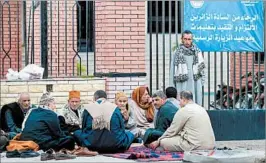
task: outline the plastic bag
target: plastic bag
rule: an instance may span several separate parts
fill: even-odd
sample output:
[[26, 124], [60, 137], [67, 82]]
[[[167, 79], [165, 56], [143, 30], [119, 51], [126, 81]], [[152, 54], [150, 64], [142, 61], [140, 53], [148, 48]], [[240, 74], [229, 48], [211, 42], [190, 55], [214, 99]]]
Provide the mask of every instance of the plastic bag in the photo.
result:
[[42, 79], [43, 76], [44, 68], [41, 67], [37, 65], [33, 64], [30, 64], [28, 65], [19, 72], [19, 78], [23, 80], [29, 80], [38, 79]]
[[19, 73], [18, 72], [13, 70], [14, 69], [9, 68], [11, 69], [8, 69], [8, 71], [6, 75], [7, 80], [18, 80], [19, 78]]

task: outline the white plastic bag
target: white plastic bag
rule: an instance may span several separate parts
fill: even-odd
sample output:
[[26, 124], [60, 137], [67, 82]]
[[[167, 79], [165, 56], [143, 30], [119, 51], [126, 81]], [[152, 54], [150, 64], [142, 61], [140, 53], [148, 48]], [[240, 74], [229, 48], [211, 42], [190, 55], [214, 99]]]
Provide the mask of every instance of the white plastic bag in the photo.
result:
[[37, 65], [33, 64], [30, 64], [28, 65], [19, 72], [19, 78], [23, 80], [29, 80], [38, 79], [42, 79], [43, 76], [44, 68], [41, 67]]
[[13, 70], [14, 69], [9, 68], [11, 69], [8, 69], [8, 71], [6, 75], [7, 80], [18, 80], [19, 78], [19, 73], [18, 72]]

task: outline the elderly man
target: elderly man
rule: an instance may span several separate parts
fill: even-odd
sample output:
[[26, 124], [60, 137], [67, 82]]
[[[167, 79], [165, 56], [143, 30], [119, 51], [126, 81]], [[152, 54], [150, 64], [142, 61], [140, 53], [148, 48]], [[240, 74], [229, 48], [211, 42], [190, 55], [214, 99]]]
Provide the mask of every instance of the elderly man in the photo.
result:
[[65, 123], [66, 124], [64, 127], [69, 132], [73, 132], [81, 128], [82, 118], [84, 109], [83, 105], [80, 104], [80, 91], [78, 91], [72, 90], [74, 91], [70, 91], [69, 94], [68, 104], [67, 104], [61, 109], [57, 110], [58, 115], [60, 115], [64, 117]]
[[48, 93], [44, 93], [41, 98], [40, 100], [39, 107], [35, 109], [31, 109], [30, 111], [25, 118], [22, 128], [21, 140], [25, 140], [26, 141], [31, 140], [38, 144], [40, 148], [41, 149], [45, 151], [52, 149], [57, 152], [58, 151], [62, 149], [67, 149], [71, 150], [74, 149], [75, 143], [74, 138], [70, 136], [66, 136], [62, 131], [60, 127], [59, 122], [58, 115], [53, 111], [56, 108], [54, 98]]
[[174, 116], [176, 113], [178, 109], [178, 108], [168, 101], [166, 101], [166, 96], [163, 91], [158, 90], [158, 91], [155, 92], [152, 97], [153, 99], [153, 103], [157, 110], [158, 110], [155, 123], [155, 128], [153, 129], [151, 128], [146, 131], [143, 140], [145, 145], [147, 145], [152, 142], [156, 140], [161, 136], [163, 135], [163, 134], [166, 130], [171, 124]]
[[123, 152], [129, 148], [134, 139], [134, 135], [129, 131], [125, 131], [125, 127], [123, 118], [121, 113], [118, 107], [114, 104], [108, 101], [107, 102], [107, 97], [106, 92], [102, 90], [99, 90], [94, 93], [94, 103], [88, 105], [84, 111], [82, 126], [82, 130], [78, 130], [74, 132], [74, 135], [82, 146], [87, 147], [88, 149], [96, 151], [100, 153], [110, 153]]
[[215, 145], [215, 138], [209, 116], [205, 109], [199, 105], [193, 102], [193, 94], [189, 91], [182, 91], [180, 94], [180, 104], [182, 108], [175, 114], [172, 124], [170, 126], [160, 138], [149, 145], [149, 147], [155, 149], [160, 146], [159, 150], [176, 151], [189, 151], [198, 149], [206, 150], [213, 149]]
[[29, 109], [36, 107], [35, 105], [31, 105], [30, 96], [28, 93], [22, 93], [19, 95], [18, 102], [14, 102], [9, 104], [4, 105], [1, 110], [1, 128], [6, 132], [14, 133], [14, 135], [21, 132], [22, 123], [26, 114], [27, 113]]
[[205, 76], [204, 73], [205, 65], [204, 61], [203, 56], [199, 48], [193, 42], [193, 35], [191, 31], [187, 30], [185, 30], [182, 34], [182, 44], [177, 48], [173, 57], [171, 60], [170, 77], [170, 83], [173, 87], [174, 85], [178, 91], [188, 90], [192, 92], [195, 96], [194, 99], [197, 104], [201, 105], [202, 103], [202, 87], [204, 83]]

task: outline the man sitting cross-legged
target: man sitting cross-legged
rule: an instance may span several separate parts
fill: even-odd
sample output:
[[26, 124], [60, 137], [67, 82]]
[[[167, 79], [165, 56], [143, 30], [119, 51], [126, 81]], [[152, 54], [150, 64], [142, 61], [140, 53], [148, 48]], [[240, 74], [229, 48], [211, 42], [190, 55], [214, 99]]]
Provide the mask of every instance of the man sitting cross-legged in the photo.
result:
[[21, 93], [19, 96], [18, 100], [19, 101], [4, 105], [1, 110], [1, 114], [0, 117], [1, 121], [0, 125], [1, 129], [10, 134], [11, 138], [13, 138], [16, 134], [21, 133], [21, 129], [22, 123], [26, 114], [31, 108], [35, 108], [36, 106], [31, 104], [30, 96], [29, 93]]
[[45, 151], [51, 148], [55, 150], [56, 151], [58, 151], [64, 148], [66, 149], [73, 150], [75, 145], [75, 143], [74, 138], [70, 136], [66, 136], [62, 131], [60, 127], [59, 122], [58, 115], [53, 111], [56, 107], [54, 98], [48, 93], [44, 93], [46, 94], [43, 94], [40, 100], [39, 107], [35, 109], [31, 109], [29, 113], [27, 114], [23, 123], [22, 129], [22, 133], [20, 139], [23, 140], [31, 140], [38, 144], [40, 148], [41, 149]]
[[[82, 121], [82, 117], [84, 109], [84, 108], [80, 101], [80, 91], [79, 91], [74, 90], [69, 92], [69, 96], [68, 103], [61, 109], [56, 110], [59, 116], [60, 114], [59, 118], [63, 118], [65, 119], [60, 119], [61, 121], [65, 121], [65, 125], [61, 125], [62, 128], [70, 133], [80, 129]], [[61, 116], [63, 117], [60, 117]]]
[[99, 90], [94, 93], [94, 103], [85, 106], [86, 110], [84, 110], [82, 126], [82, 129], [74, 132], [74, 136], [76, 137], [78, 142], [83, 146], [88, 148], [88, 149], [96, 151], [100, 153], [110, 153], [123, 152], [129, 148], [134, 139], [134, 135], [129, 131], [125, 131], [125, 127], [123, 118], [121, 113], [118, 107], [114, 104], [108, 101], [107, 102], [107, 97], [106, 92], [102, 90]]
[[213, 149], [215, 145], [215, 138], [209, 116], [205, 109], [199, 105], [193, 102], [193, 94], [189, 91], [182, 91], [180, 94], [180, 106], [182, 107], [175, 115], [173, 121], [170, 126], [160, 138], [149, 145], [149, 147], [155, 149], [159, 146], [158, 150], [177, 151], [188, 151], [197, 149], [201, 150], [206, 150]]
[[153, 103], [157, 110], [158, 110], [155, 122], [155, 129], [151, 128], [147, 130], [146, 131], [143, 140], [145, 145], [147, 145], [152, 142], [156, 140], [161, 136], [162, 136], [166, 129], [171, 125], [173, 118], [176, 113], [178, 109], [177, 107], [173, 105], [170, 101], [166, 101], [166, 96], [163, 91], [158, 90], [158, 91], [155, 92], [152, 97], [153, 99]]

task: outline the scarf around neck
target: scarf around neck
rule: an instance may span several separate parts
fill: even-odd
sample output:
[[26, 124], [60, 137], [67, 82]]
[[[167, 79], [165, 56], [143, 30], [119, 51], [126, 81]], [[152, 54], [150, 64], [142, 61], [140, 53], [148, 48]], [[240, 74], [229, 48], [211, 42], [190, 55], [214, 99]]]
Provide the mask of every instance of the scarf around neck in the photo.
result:
[[92, 129], [94, 130], [99, 129], [101, 130], [105, 128], [109, 130], [110, 130], [111, 116], [112, 118], [113, 113], [117, 107], [118, 106], [110, 102], [105, 99], [100, 99], [95, 102], [84, 106], [89, 113], [92, 117], [93, 118], [92, 125]]
[[199, 48], [194, 44], [192, 44], [192, 46], [188, 48], [181, 44], [177, 50], [175, 51], [174, 68], [174, 72], [175, 72], [174, 76], [174, 80], [177, 82], [184, 82], [188, 80], [188, 72], [187, 63], [185, 59], [184, 55], [191, 56], [193, 56], [193, 77], [195, 81], [196, 81], [202, 77], [204, 72], [205, 66], [204, 60], [201, 52]]

